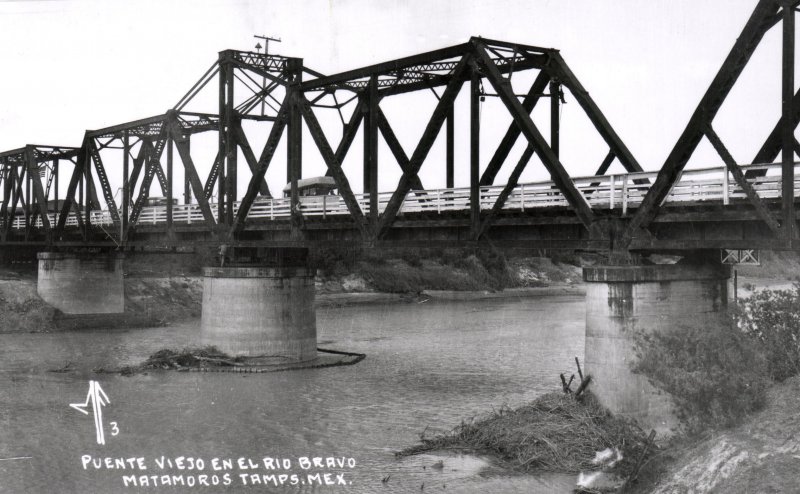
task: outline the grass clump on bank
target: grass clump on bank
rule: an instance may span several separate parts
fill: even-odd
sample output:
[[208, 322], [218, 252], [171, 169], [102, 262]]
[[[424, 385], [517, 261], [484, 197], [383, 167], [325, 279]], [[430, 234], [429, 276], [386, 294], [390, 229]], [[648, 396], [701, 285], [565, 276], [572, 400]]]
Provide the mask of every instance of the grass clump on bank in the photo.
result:
[[588, 393], [578, 400], [572, 394], [550, 393], [538, 398], [529, 404], [513, 410], [504, 408], [483, 419], [465, 422], [450, 432], [429, 438], [421, 437], [421, 444], [403, 450], [397, 454], [403, 456], [443, 449], [467, 449], [492, 454], [515, 470], [527, 472], [544, 471], [575, 473], [595, 467], [593, 460], [596, 452], [609, 448], [618, 448], [624, 457], [612, 470], [624, 478], [634, 471], [636, 462], [644, 451], [647, 438], [641, 430], [630, 422], [614, 417]]
[[723, 320], [701, 330], [679, 327], [664, 333], [640, 333], [636, 339], [637, 362], [632, 369], [646, 376], [656, 387], [665, 391], [673, 397], [678, 408], [678, 416], [686, 432], [690, 434], [733, 426], [748, 414], [761, 408], [764, 403], [768, 384], [766, 360], [746, 334]]

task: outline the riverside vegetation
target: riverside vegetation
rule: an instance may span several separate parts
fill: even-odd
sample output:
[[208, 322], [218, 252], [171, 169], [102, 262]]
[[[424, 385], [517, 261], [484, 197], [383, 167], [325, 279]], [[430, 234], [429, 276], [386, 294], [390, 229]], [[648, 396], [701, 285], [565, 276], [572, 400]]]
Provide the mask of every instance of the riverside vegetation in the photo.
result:
[[[800, 451], [769, 443], [775, 439], [769, 434], [797, 421], [796, 428], [785, 431], [789, 439], [800, 432], [800, 421], [787, 420], [787, 415], [800, 403], [800, 397], [786, 396], [786, 391], [774, 392], [784, 380], [794, 389], [800, 387], [800, 355], [800, 286], [799, 282], [790, 290], [762, 290], [743, 300], [715, 324], [702, 330], [677, 327], [667, 334], [637, 334], [635, 345], [638, 361], [633, 368], [675, 399], [682, 428], [672, 439], [647, 453], [646, 434], [633, 424], [611, 416], [590, 396], [581, 401], [568, 394], [550, 393], [514, 410], [505, 408], [477, 420], [466, 421], [449, 432], [431, 437], [422, 437], [419, 445], [402, 450], [401, 455], [441, 449], [465, 449], [491, 455], [513, 470], [529, 472], [555, 471], [575, 474], [591, 467], [595, 452], [607, 448], [619, 448], [624, 459], [611, 472], [622, 477], [637, 477], [625, 486], [629, 492], [655, 492], [661, 483], [669, 486], [658, 492], [704, 492], [720, 487], [738, 467], [761, 487], [761, 471], [781, 492], [795, 481], [794, 468], [781, 470], [782, 458], [770, 463], [769, 458]], [[695, 466], [696, 477], [686, 476], [687, 451], [693, 451], [700, 464]], [[713, 442], [728, 434], [739, 438], [738, 449], [731, 450], [726, 442]], [[749, 443], [751, 432], [736, 434], [743, 427], [751, 431], [762, 425], [768, 430]], [[729, 482], [723, 492], [749, 492], [753, 485], [743, 488]]]

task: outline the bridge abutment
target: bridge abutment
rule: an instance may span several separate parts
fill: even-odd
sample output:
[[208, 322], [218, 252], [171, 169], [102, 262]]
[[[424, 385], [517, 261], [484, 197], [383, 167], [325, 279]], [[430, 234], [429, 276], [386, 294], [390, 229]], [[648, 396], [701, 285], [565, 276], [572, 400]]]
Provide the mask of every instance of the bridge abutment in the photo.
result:
[[600, 403], [616, 414], [636, 419], [645, 430], [655, 429], [660, 437], [669, 436], [678, 424], [674, 403], [670, 396], [654, 387], [645, 376], [631, 371], [637, 360], [634, 348], [636, 333], [666, 333], [680, 327], [694, 328], [700, 331], [714, 323], [727, 306], [727, 285], [730, 274], [728, 267], [717, 264], [673, 264], [669, 265], [605, 266], [585, 267], [583, 273], [586, 284], [585, 370], [593, 377], [592, 387]]
[[235, 267], [204, 268], [201, 332], [201, 338], [204, 345], [213, 345], [227, 354], [251, 356], [282, 356], [294, 361], [306, 361], [316, 358], [316, 321], [314, 303], [315, 290], [313, 270], [303, 267]]
[[38, 271], [37, 292], [44, 301], [66, 314], [107, 314], [124, 312], [123, 255], [118, 253], [77, 253], [41, 252], [37, 254], [38, 260]]

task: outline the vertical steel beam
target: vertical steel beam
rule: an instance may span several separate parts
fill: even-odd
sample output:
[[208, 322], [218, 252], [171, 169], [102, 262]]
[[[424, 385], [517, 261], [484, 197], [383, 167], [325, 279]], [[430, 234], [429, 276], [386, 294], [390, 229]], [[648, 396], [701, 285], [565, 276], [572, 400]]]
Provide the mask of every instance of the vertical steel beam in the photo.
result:
[[[55, 214], [58, 210], [59, 198], [59, 167], [60, 163], [58, 158], [56, 158], [53, 163], [54, 183], [54, 207], [53, 211]], [[49, 213], [49, 206], [48, 211]]]
[[89, 150], [90, 146], [93, 146], [93, 138], [90, 137], [86, 139], [85, 145], [87, 149], [86, 157], [86, 161], [83, 168], [84, 177], [83, 178], [83, 186], [85, 190], [84, 196], [85, 200], [84, 219], [84, 237], [88, 239], [91, 226], [91, 210], [94, 206], [93, 201], [93, 192], [91, 170], [91, 158]]
[[455, 121], [454, 112], [454, 108], [451, 107], [448, 113], [446, 121], [446, 188], [454, 188], [454, 119]]
[[218, 98], [219, 102], [218, 143], [218, 157], [220, 161], [217, 169], [217, 203], [218, 207], [217, 212], [217, 223], [224, 223], [225, 219], [225, 194], [226, 190], [225, 181], [225, 173], [227, 153], [226, 132], [226, 120], [225, 115], [227, 114], [226, 101], [227, 96], [228, 72], [226, 68], [232, 65], [228, 62], [226, 52], [222, 51], [219, 55], [219, 93]]
[[293, 214], [299, 212], [299, 197], [298, 180], [300, 180], [299, 153], [300, 143], [298, 142], [300, 137], [300, 128], [298, 124], [300, 119], [298, 108], [298, 92], [293, 88], [287, 92], [285, 98], [289, 99], [289, 113], [287, 125], [287, 181], [290, 185], [290, 207]]
[[190, 182], [188, 176], [184, 175], [184, 189], [183, 193], [184, 199], [184, 204], [190, 204], [191, 202], [191, 187]]
[[[83, 168], [80, 169], [80, 174], [78, 177], [78, 210], [75, 214], [77, 215], [82, 227], [83, 225], [83, 219], [80, 219], [81, 213], [81, 208], [85, 208], [90, 207], [86, 204], [86, 200], [83, 196], [84, 181], [85, 183], [84, 177]], [[77, 165], [75, 168], [78, 169]]]
[[167, 148], [167, 166], [166, 175], [167, 189], [166, 193], [167, 203], [166, 207], [167, 219], [166, 227], [168, 232], [171, 232], [173, 227], [173, 141], [171, 136], [167, 138], [166, 146]]
[[290, 201], [292, 214], [299, 213], [300, 202], [297, 181], [301, 179], [302, 173], [301, 157], [302, 147], [302, 117], [300, 111], [300, 85], [302, 81], [302, 59], [290, 58], [287, 62], [287, 76], [290, 84], [287, 89], [285, 98], [289, 99], [287, 130], [287, 181], [290, 185]]
[[[188, 174], [184, 172], [184, 198], [185, 204], [191, 204], [192, 193], [190, 180]], [[191, 139], [187, 139], [185, 144], [188, 152], [191, 153]]]
[[480, 89], [481, 77], [477, 70], [473, 67], [471, 72], [470, 97], [470, 212], [471, 238], [476, 239], [480, 230], [480, 167], [480, 128], [481, 94]]
[[128, 230], [130, 200], [129, 177], [130, 143], [128, 130], [125, 130], [123, 134], [123, 176], [122, 199], [122, 207], [121, 228], [122, 236], [121, 241], [127, 240], [123, 236]]
[[560, 84], [556, 78], [551, 79], [549, 87], [551, 101], [550, 112], [550, 119], [551, 131], [550, 146], [556, 157], [560, 157], [560, 101], [559, 97], [560, 89]]
[[782, 119], [783, 123], [781, 135], [782, 151], [782, 200], [783, 220], [782, 227], [786, 239], [791, 242], [796, 236], [797, 225], [795, 221], [794, 198], [794, 128], [792, 124], [795, 71], [795, 12], [792, 1], [783, 1], [782, 66]]
[[372, 225], [376, 225], [378, 218], [378, 122], [378, 109], [379, 99], [377, 90], [378, 88], [378, 78], [376, 74], [373, 74], [370, 79], [369, 85], [367, 89], [367, 112], [365, 116], [364, 137], [364, 191], [369, 194], [369, 202], [370, 208], [369, 215], [369, 219]]
[[[26, 236], [29, 229], [31, 225], [31, 210], [33, 203], [31, 199], [31, 176], [33, 172], [29, 169], [26, 174], [25, 181], [25, 197], [24, 195], [25, 202], [25, 206], [24, 210], [25, 212], [25, 216]], [[35, 171], [38, 177], [38, 170]]]
[[237, 173], [238, 149], [234, 131], [236, 117], [234, 107], [234, 67], [232, 63], [227, 63], [224, 68], [226, 75], [226, 81], [225, 112], [224, 116], [225, 122], [225, 162], [226, 166], [225, 181], [225, 207], [224, 224], [230, 226], [233, 222], [233, 213], [235, 202], [237, 198]]
[[3, 162], [3, 168], [2, 172], [3, 182], [3, 194], [2, 211], [0, 211], [3, 221], [3, 228], [0, 232], [0, 237], [2, 237], [2, 241], [6, 241], [6, 235], [8, 226], [13, 219], [9, 217], [9, 202], [13, 194], [13, 169], [7, 162]]

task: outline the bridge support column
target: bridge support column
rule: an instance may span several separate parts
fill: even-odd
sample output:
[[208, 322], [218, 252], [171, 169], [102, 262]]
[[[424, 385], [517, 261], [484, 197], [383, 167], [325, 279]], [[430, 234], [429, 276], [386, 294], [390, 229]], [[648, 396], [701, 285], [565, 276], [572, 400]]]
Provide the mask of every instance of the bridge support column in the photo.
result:
[[727, 306], [727, 283], [730, 273], [728, 266], [709, 264], [690, 265], [675, 264], [669, 265], [615, 266], [584, 267], [583, 276], [587, 283], [586, 302], [585, 371], [593, 376], [592, 388], [600, 403], [616, 414], [634, 418], [646, 430], [655, 429], [660, 437], [669, 436], [678, 424], [673, 399], [657, 389], [642, 375], [633, 373], [631, 369], [637, 358], [634, 351], [634, 336], [636, 332], [654, 333], [670, 331], [678, 327], [688, 327], [702, 330], [712, 323]]
[[259, 356], [283, 356], [295, 361], [304, 361], [316, 358], [316, 322], [314, 304], [314, 286], [313, 271], [306, 268], [294, 267], [225, 267], [221, 268], [204, 268], [201, 332], [202, 344], [215, 346], [224, 352], [234, 355]]
[[38, 260], [38, 275], [37, 292], [44, 301], [66, 314], [103, 314], [124, 312], [123, 255], [118, 253], [85, 254], [50, 252], [41, 252], [37, 254]]

